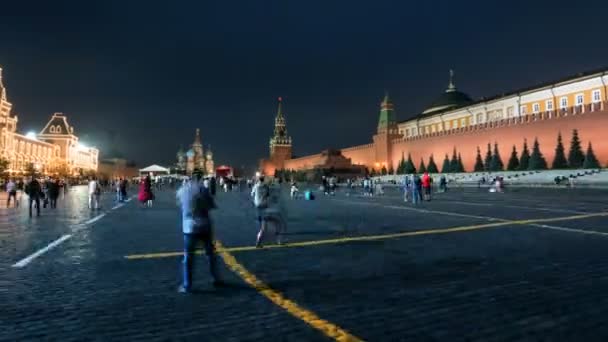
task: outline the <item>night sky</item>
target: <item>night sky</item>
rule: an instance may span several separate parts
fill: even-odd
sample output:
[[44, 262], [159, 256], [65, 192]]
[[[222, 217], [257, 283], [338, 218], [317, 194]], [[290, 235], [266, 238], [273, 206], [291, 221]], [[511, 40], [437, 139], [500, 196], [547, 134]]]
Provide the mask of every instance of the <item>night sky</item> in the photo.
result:
[[607, 22], [608, 1], [569, 2], [565, 7], [554, 1], [265, 1], [76, 1], [19, 1], [3, 2], [0, 9], [0, 64], [4, 69], [4, 83], [19, 120], [19, 131], [40, 130], [53, 112], [65, 112], [82, 142], [100, 147], [104, 157], [121, 154], [143, 166], [150, 163], [173, 164], [177, 148], [191, 144], [196, 126], [201, 128], [204, 144], [211, 144], [217, 164], [250, 165], [268, 154], [268, 138], [272, 134], [277, 97], [283, 96], [288, 131], [293, 137], [295, 155], [311, 154], [328, 147], [341, 147], [369, 143], [376, 125], [381, 97], [387, 89], [395, 104], [399, 121], [417, 114], [447, 87], [449, 68], [455, 69], [457, 87], [477, 99], [608, 65]]

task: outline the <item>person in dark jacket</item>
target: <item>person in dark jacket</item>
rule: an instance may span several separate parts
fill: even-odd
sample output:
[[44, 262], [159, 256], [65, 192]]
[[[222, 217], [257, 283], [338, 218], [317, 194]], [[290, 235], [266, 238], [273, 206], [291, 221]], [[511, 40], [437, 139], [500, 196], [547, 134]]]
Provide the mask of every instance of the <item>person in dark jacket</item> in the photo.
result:
[[40, 204], [41, 206], [40, 200], [43, 195], [41, 185], [39, 181], [32, 175], [31, 181], [25, 186], [25, 191], [29, 198], [29, 216], [32, 217], [32, 205], [35, 203], [36, 206], [37, 216], [40, 216]]
[[59, 179], [51, 179], [48, 183], [48, 194], [50, 203], [50, 207], [51, 209], [55, 209], [57, 204], [57, 200], [59, 196], [60, 190], [60, 183]]
[[209, 181], [210, 187], [209, 186], [210, 194], [213, 196], [215, 196], [216, 192], [216, 186], [217, 186], [216, 182], [216, 178], [212, 176]]

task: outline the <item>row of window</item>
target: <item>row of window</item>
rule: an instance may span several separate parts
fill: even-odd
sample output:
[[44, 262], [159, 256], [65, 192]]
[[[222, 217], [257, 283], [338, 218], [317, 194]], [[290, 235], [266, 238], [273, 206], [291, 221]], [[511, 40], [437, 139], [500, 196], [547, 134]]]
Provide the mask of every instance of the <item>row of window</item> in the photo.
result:
[[[601, 92], [598, 88], [592, 92], [591, 99], [591, 103], [596, 103], [601, 102]], [[575, 95], [575, 106], [582, 106], [585, 102], [585, 96], [583, 93]], [[564, 109], [568, 108], [569, 104], [567, 95], [559, 98], [559, 108]], [[554, 105], [552, 99], [545, 101], [545, 105], [546, 111], [554, 110]], [[540, 103], [533, 103], [532, 108], [533, 113], [537, 113], [541, 111]], [[521, 106], [521, 114], [527, 114], [526, 111], [527, 111], [526, 106]]]
[[24, 141], [19, 141], [17, 149], [17, 152], [28, 155], [31, 155], [39, 157], [51, 157], [51, 152], [52, 152], [51, 148], [23, 142]]
[[[449, 121], [444, 122], [445, 128], [447, 130], [454, 129], [467, 126], [467, 118], [462, 118], [460, 119], [456, 119]], [[441, 124], [432, 124], [434, 125], [423, 126], [419, 129], [420, 134], [428, 134], [442, 131], [443, 129]], [[415, 127], [410, 130], [408, 127], [404, 130], [400, 130], [399, 133], [407, 137], [414, 136], [418, 134], [418, 129]]]

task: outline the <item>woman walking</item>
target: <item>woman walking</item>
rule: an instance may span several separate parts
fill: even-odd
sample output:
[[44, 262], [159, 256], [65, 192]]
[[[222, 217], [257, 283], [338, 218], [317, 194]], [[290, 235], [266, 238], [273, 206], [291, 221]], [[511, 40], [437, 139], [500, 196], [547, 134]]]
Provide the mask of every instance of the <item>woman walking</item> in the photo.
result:
[[139, 188], [138, 200], [139, 200], [143, 207], [151, 207], [154, 197], [151, 186], [152, 188], [151, 180], [150, 176], [148, 176], [141, 180]]

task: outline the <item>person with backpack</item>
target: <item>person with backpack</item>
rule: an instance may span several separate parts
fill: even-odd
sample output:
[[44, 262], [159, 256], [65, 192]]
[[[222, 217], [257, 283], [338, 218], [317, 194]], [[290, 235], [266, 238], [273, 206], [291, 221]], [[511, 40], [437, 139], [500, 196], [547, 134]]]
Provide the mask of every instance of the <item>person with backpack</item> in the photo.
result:
[[252, 189], [251, 193], [251, 197], [253, 197], [253, 203], [256, 209], [256, 213], [259, 226], [259, 231], [257, 235], [256, 246], [258, 248], [262, 248], [262, 243], [261, 245], [263, 235], [266, 228], [265, 210], [267, 209], [268, 205], [268, 199], [270, 190], [268, 185], [264, 181], [264, 176], [260, 176], [255, 184]]
[[209, 269], [210, 273], [213, 278], [213, 286], [220, 286], [222, 282], [219, 276], [217, 265], [217, 259], [213, 243], [213, 229], [209, 211], [216, 208], [215, 203], [208, 187], [202, 185], [198, 176], [193, 180], [184, 182], [177, 192], [176, 198], [182, 212], [182, 230], [184, 242], [184, 254], [181, 266], [182, 274], [182, 282], [178, 289], [178, 293], [187, 293], [191, 292], [195, 250], [197, 244], [202, 243], [209, 263]]
[[32, 218], [32, 205], [35, 203], [36, 206], [37, 216], [40, 216], [40, 201], [43, 194], [41, 185], [39, 181], [32, 175], [31, 181], [25, 186], [25, 192], [29, 198], [29, 217]]

